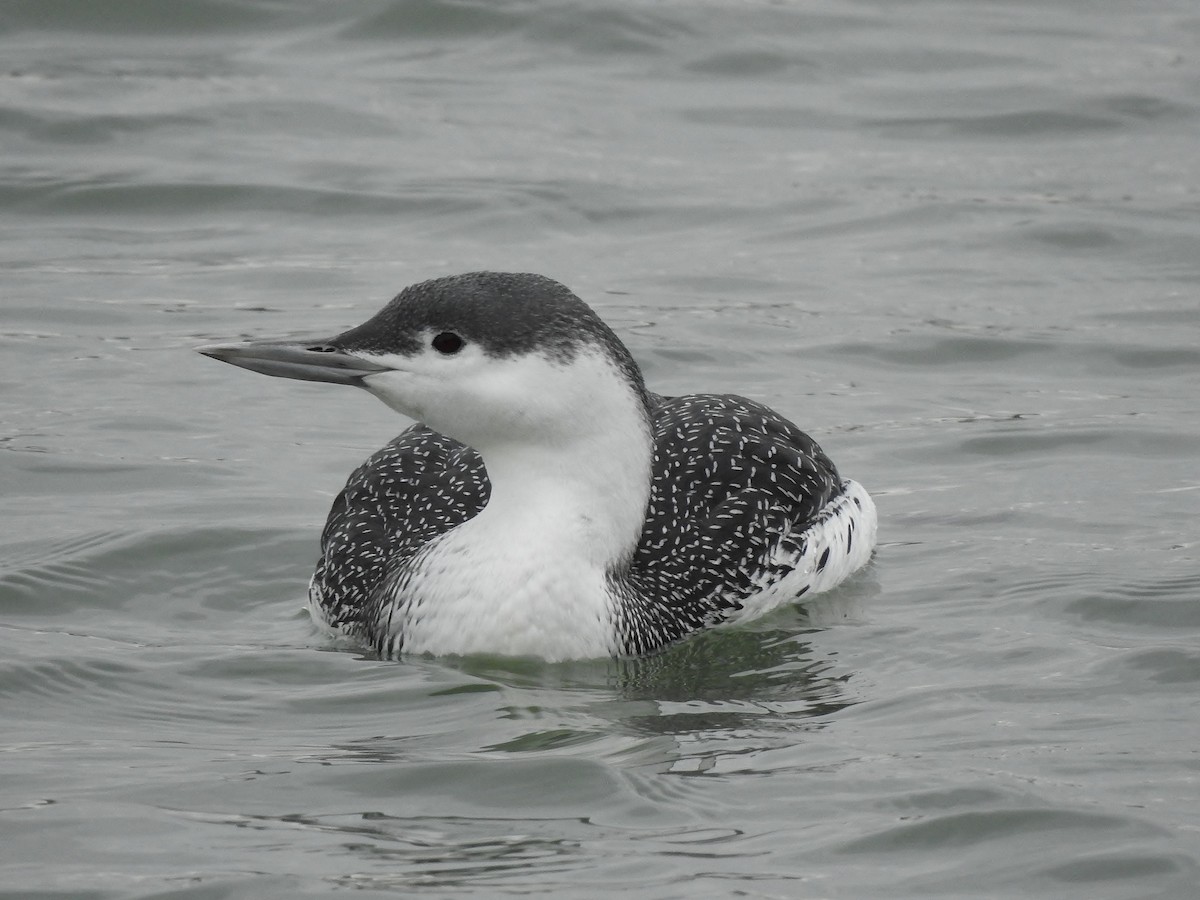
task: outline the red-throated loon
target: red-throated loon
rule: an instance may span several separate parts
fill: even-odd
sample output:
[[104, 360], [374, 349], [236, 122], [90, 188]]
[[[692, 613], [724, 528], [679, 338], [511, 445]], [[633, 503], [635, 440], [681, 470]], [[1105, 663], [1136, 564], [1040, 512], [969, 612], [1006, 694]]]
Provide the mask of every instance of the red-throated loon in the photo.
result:
[[357, 468], [332, 506], [322, 537], [322, 554], [309, 588], [310, 611], [320, 624], [390, 657], [403, 653], [531, 655], [553, 660], [648, 654], [703, 628], [754, 618], [784, 603], [832, 588], [870, 560], [878, 526], [874, 504], [860, 484], [843, 478], [815, 441], [766, 406], [732, 395], [659, 396], [647, 391], [639, 367], [611, 329], [566, 287], [541, 275], [480, 272], [432, 280], [405, 289], [369, 321], [326, 341], [258, 342], [200, 347], [208, 356], [269, 375], [360, 386], [417, 422]]

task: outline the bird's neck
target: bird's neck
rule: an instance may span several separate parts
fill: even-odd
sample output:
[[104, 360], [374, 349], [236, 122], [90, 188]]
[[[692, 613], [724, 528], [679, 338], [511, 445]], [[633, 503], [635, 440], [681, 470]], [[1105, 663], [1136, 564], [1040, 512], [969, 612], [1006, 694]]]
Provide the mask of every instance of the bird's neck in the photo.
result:
[[477, 515], [430, 544], [403, 589], [412, 598], [408, 618], [390, 623], [404, 632], [406, 648], [414, 652], [453, 653], [496, 652], [513, 655], [533, 655], [552, 660], [613, 655], [624, 651], [612, 625], [616, 612], [611, 586], [613, 572], [631, 559], [643, 528], [650, 487], [653, 448], [645, 415], [639, 408], [624, 418], [596, 417], [608, 424], [559, 442], [507, 446], [495, 443], [479, 448], [492, 486], [486, 507]]
[[487, 506], [470, 524], [473, 532], [486, 532], [489, 541], [518, 549], [520, 555], [535, 559], [543, 554], [604, 572], [620, 565], [631, 557], [643, 529], [650, 488], [653, 447], [649, 424], [642, 408], [628, 405], [623, 410], [590, 410], [591, 422], [566, 440], [549, 444], [501, 444], [480, 449], [492, 488]]
[[612, 579], [631, 561], [644, 527], [650, 492], [654, 443], [643, 389], [600, 354], [578, 353], [568, 365], [527, 359], [492, 367], [500, 393], [511, 398], [516, 383], [531, 401], [521, 410], [478, 405], [464, 412], [458, 406], [444, 410], [455, 437], [480, 452], [491, 487], [486, 507], [474, 517], [434, 540], [419, 556], [401, 588], [409, 599], [406, 616], [389, 624], [404, 632], [406, 648], [414, 652], [495, 652], [558, 659], [604, 656], [623, 652], [612, 622], [618, 613]]

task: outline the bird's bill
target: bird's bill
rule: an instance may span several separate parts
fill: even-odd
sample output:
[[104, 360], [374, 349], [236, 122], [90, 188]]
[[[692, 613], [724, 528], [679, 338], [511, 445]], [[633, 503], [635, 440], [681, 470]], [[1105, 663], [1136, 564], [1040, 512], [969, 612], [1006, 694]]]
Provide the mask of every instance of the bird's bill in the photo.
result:
[[387, 367], [322, 344], [270, 341], [256, 341], [241, 343], [205, 345], [195, 349], [202, 354], [264, 375], [310, 381], [341, 384], [360, 385], [363, 377], [388, 370]]

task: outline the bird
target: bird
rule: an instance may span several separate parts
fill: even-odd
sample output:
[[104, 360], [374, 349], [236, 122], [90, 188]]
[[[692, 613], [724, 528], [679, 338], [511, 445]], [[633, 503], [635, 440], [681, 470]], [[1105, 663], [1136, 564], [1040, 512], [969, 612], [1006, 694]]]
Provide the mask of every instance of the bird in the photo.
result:
[[700, 631], [746, 621], [835, 586], [872, 560], [877, 530], [877, 508], [861, 484], [843, 477], [815, 440], [767, 406], [733, 394], [658, 395], [650, 391], [632, 354], [599, 315], [561, 282], [529, 273], [473, 272], [433, 279], [407, 287], [365, 322], [331, 338], [314, 341], [257, 341], [197, 347], [206, 356], [266, 375], [360, 387], [414, 423], [355, 469], [332, 504], [321, 538], [321, 554], [309, 585], [308, 609], [320, 628], [381, 657], [476, 655], [535, 657], [550, 661], [649, 656]]

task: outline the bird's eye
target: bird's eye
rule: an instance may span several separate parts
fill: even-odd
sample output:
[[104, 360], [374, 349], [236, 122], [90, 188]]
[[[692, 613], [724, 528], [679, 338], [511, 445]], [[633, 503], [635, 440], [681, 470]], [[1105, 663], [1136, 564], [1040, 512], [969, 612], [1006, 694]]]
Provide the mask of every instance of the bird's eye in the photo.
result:
[[463, 347], [464, 343], [463, 339], [458, 335], [452, 332], [441, 332], [432, 338], [431, 346], [440, 353], [444, 355], [452, 355], [456, 353]]

